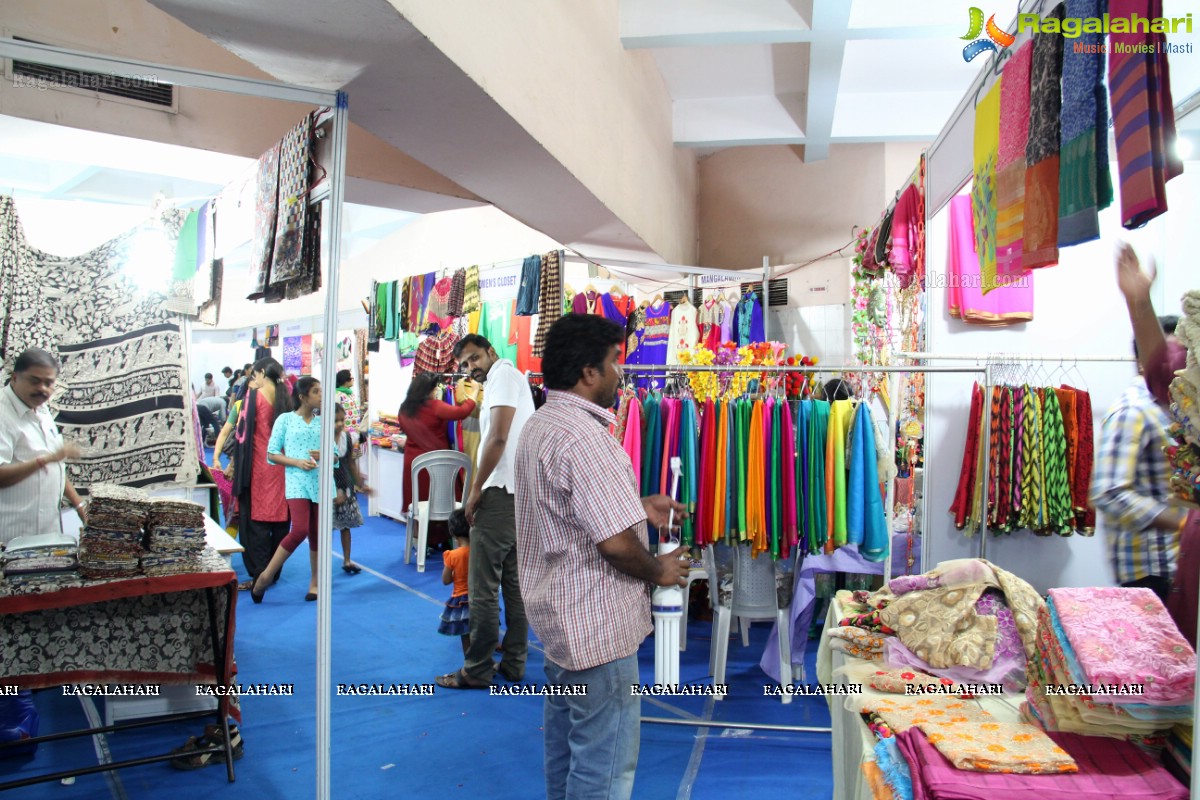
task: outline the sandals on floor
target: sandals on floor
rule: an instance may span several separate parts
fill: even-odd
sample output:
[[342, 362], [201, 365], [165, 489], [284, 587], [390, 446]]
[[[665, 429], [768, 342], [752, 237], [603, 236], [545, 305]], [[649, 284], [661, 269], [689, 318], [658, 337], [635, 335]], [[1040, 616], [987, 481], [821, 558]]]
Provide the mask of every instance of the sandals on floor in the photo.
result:
[[486, 689], [492, 685], [490, 682], [479, 684], [469, 682], [464, 674], [461, 670], [437, 676], [435, 679], [436, 684], [443, 688], [460, 690], [465, 690], [469, 689], [478, 690]]
[[342, 570], [347, 573], [355, 575], [361, 573], [362, 569], [360, 566], [354, 563], [346, 564], [342, 565]]
[[[205, 735], [198, 737], [189, 737], [186, 743], [171, 752], [177, 756], [170, 761], [171, 767], [183, 771], [192, 771], [206, 766], [225, 763], [224, 751], [210, 752], [198, 752], [216, 746], [223, 746], [223, 732], [219, 725], [208, 725], [205, 730]], [[240, 760], [244, 755], [244, 745], [237, 727], [230, 724], [230, 739], [232, 743], [233, 760]]]

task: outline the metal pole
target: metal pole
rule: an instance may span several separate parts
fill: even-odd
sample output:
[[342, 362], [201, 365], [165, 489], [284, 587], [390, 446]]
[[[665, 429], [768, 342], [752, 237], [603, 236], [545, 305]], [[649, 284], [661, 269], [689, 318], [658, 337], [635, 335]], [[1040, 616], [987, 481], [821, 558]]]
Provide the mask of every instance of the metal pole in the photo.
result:
[[812, 727], [769, 724], [731, 723], [709, 720], [696, 720], [650, 717], [642, 717], [641, 722], [646, 723], [700, 727], [727, 728], [787, 732], [832, 733], [832, 727]]
[[[893, 464], [896, 462], [896, 453], [898, 409], [904, 385], [904, 373], [894, 375], [889, 373], [887, 377], [888, 395], [890, 400], [888, 411], [888, 440], [891, 444]], [[885, 561], [884, 583], [887, 584], [892, 579], [893, 546], [895, 513], [894, 508], [897, 476], [893, 475], [888, 483], [885, 501], [885, 511], [888, 535], [888, 556]]]
[[983, 408], [984, 412], [981, 439], [981, 451], [983, 455], [981, 496], [980, 500], [981, 512], [980, 543], [980, 559], [986, 559], [989, 503], [989, 476], [991, 451], [990, 445], [992, 378], [992, 365], [989, 361], [985, 369]]
[[[1064, 354], [1015, 354], [1003, 353], [1004, 360], [1039, 362], [1133, 362], [1137, 360], [1134, 356], [1121, 355], [1096, 355], [1068, 356]], [[984, 361], [996, 358], [1000, 354], [994, 353], [986, 354], [942, 354], [919, 352], [897, 352], [892, 355], [897, 358], [917, 360], [939, 360]]]
[[735, 365], [726, 366], [716, 365], [673, 365], [626, 365], [622, 370], [627, 374], [656, 373], [673, 373], [682, 374], [698, 372], [808, 373], [819, 372], [842, 373], [945, 373], [980, 374], [985, 371], [983, 367], [897, 366], [841, 366], [821, 365], [811, 366], [771, 365], [767, 366]]
[[771, 272], [771, 268], [769, 262], [769, 257], [764, 255], [762, 259], [762, 265], [763, 273], [761, 297], [764, 326], [764, 336], [767, 341], [777, 341], [779, 340], [771, 336], [771, 325], [769, 313], [769, 287]]
[[319, 518], [316, 700], [317, 704], [316, 767], [316, 795], [319, 800], [331, 800], [331, 737], [330, 733], [332, 690], [331, 662], [332, 640], [332, 542], [333, 474], [330, 468], [334, 458], [332, 431], [335, 414], [336, 340], [338, 329], [338, 305], [348, 117], [348, 99], [346, 93], [338, 91], [333, 122], [333, 163], [329, 166], [330, 206], [328, 234], [329, 249], [324, 327], [324, 355], [321, 379], [323, 388], [322, 403], [321, 472], [319, 482]]

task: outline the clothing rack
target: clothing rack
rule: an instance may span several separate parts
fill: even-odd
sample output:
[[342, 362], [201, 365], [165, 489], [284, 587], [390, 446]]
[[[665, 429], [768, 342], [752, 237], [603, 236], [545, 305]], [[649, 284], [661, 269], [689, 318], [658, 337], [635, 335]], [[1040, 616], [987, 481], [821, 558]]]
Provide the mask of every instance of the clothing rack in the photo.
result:
[[893, 352], [892, 357], [916, 360], [972, 360], [977, 362], [990, 361], [997, 364], [1007, 364], [1023, 362], [1115, 362], [1134, 362], [1138, 359], [1133, 356], [1097, 355], [1069, 356], [1062, 354], [1028, 354], [999, 352], [983, 354], [947, 354], [912, 352]]
[[[897, 352], [892, 356], [914, 360], [974, 360], [977, 364], [984, 361], [984, 397], [990, 399], [994, 381], [994, 368], [1023, 363], [1038, 363], [1057, 362], [1061, 364], [1081, 362], [1104, 363], [1125, 363], [1136, 362], [1136, 357], [1123, 355], [1093, 355], [1073, 356], [1045, 354], [998, 353], [982, 354], [942, 354], [922, 352]], [[983, 458], [982, 484], [986, 489], [980, 493], [980, 532], [979, 559], [985, 559], [987, 554], [988, 514], [988, 494], [990, 458], [990, 453]], [[991, 427], [991, 402], [983, 402], [983, 431], [989, 431]], [[928, 547], [922, 546], [922, 572], [926, 569]], [[990, 436], [987, 441], [990, 449]], [[928, 545], [927, 539], [922, 545]]]
[[[895, 388], [889, 387], [889, 397], [893, 398], [888, 408], [888, 429], [894, 454], [895, 444], [894, 440], [898, 419], [898, 404], [896, 400], [902, 395], [905, 373], [941, 373], [974, 374], [988, 374], [988, 368], [977, 366], [905, 366], [889, 365], [883, 366], [845, 365], [776, 365], [764, 366], [742, 365], [673, 365], [628, 365], [623, 368], [625, 373], [631, 375], [682, 375], [695, 372], [743, 372], [781, 374], [794, 373], [889, 373], [889, 385], [893, 379], [897, 381]], [[888, 482], [884, 503], [888, 540], [888, 554], [884, 561], [884, 582], [890, 581], [892, 574], [892, 541], [895, 517], [894, 507], [896, 478], [892, 477]], [[927, 540], [922, 540], [922, 568], [925, 572], [925, 556]]]

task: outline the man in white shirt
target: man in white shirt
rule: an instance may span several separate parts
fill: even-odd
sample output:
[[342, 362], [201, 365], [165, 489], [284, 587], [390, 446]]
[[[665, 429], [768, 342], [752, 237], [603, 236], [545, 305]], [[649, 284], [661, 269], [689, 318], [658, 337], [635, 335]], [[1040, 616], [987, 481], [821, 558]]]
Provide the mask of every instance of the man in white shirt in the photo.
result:
[[[478, 464], [464, 507], [472, 526], [469, 565], [470, 644], [461, 670], [437, 677], [437, 684], [447, 688], [482, 688], [490, 685], [496, 672], [514, 683], [523, 679], [528, 648], [528, 627], [518, 581], [517, 564], [513, 454], [522, 429], [534, 412], [532, 395], [525, 377], [509, 360], [499, 358], [487, 338], [470, 333], [455, 345], [454, 352], [461, 371], [485, 387], [480, 416], [481, 436]], [[499, 591], [503, 592], [506, 628], [499, 667], [494, 664], [493, 655], [499, 642]]]
[[0, 543], [6, 543], [17, 536], [61, 532], [61, 501], [64, 494], [86, 524], [85, 506], [68, 479], [62, 462], [67, 459], [77, 459], [81, 453], [77, 445], [63, 440], [46, 406], [58, 376], [58, 363], [48, 352], [30, 347], [16, 358], [11, 380], [0, 392]]
[[212, 398], [217, 398], [220, 396], [219, 389], [214, 381], [214, 377], [212, 373], [206, 373], [204, 377], [206, 381], [197, 395], [197, 399]]

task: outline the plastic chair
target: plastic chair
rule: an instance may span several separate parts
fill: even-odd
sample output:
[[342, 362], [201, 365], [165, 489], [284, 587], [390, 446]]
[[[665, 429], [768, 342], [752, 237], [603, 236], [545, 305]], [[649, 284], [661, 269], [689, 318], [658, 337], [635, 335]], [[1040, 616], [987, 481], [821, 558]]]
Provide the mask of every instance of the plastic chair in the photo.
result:
[[[426, 552], [429, 521], [448, 520], [454, 511], [462, 507], [467, 489], [471, 484], [472, 465], [467, 455], [453, 450], [439, 450], [423, 454], [414, 459], [411, 466], [412, 500], [407, 511], [406, 536], [404, 551], [404, 564], [410, 563], [410, 556], [415, 543], [417, 568], [420, 573], [425, 571]], [[429, 472], [429, 500], [418, 500], [419, 475], [423, 471]], [[457, 496], [457, 478], [461, 471], [466, 471], [463, 485], [464, 496]]]
[[[721, 604], [719, 590], [713, 593], [714, 601], [713, 633], [710, 658], [715, 684], [725, 684], [727, 659], [732, 618], [738, 618], [743, 646], [749, 646], [749, 626], [752, 621], [774, 621], [777, 625], [779, 643], [781, 684], [785, 686], [792, 686], [791, 647], [789, 629], [788, 609], [779, 609], [774, 562], [766, 553], [756, 559], [751, 557], [748, 544], [734, 548], [732, 597], [728, 605]], [[781, 698], [784, 704], [791, 703], [791, 697], [783, 692]], [[715, 582], [716, 571], [714, 566], [712, 573]]]

